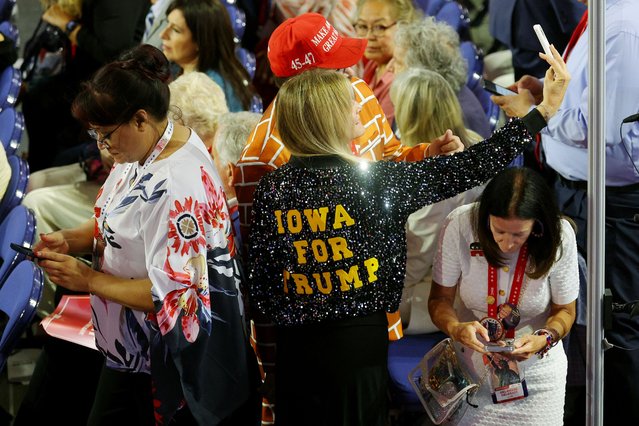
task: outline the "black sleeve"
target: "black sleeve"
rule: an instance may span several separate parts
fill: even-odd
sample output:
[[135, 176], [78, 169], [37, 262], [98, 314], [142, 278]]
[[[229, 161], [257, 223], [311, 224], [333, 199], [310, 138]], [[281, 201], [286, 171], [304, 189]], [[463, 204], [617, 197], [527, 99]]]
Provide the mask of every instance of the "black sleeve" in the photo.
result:
[[148, 2], [143, 0], [96, 0], [86, 10], [90, 16], [83, 16], [83, 24], [77, 35], [78, 48], [88, 54], [98, 63], [104, 64], [114, 59], [125, 50], [134, 46], [140, 41], [143, 29], [145, 15], [149, 6]]
[[[535, 130], [546, 125], [540, 113], [535, 110], [528, 114], [525, 119], [514, 119], [485, 140], [472, 146], [465, 151], [448, 156], [431, 157], [418, 162], [380, 162], [371, 167], [376, 175], [373, 179], [382, 190], [381, 194], [383, 204], [398, 207], [399, 220], [405, 221], [410, 214], [423, 207], [446, 199], [486, 182], [510, 164], [514, 158], [522, 152], [525, 146], [532, 141], [530, 130]], [[379, 174], [375, 169], [383, 169]]]
[[547, 123], [537, 108], [534, 108], [525, 116], [521, 119], [530, 134], [534, 136], [538, 133], [545, 127], [546, 127]]

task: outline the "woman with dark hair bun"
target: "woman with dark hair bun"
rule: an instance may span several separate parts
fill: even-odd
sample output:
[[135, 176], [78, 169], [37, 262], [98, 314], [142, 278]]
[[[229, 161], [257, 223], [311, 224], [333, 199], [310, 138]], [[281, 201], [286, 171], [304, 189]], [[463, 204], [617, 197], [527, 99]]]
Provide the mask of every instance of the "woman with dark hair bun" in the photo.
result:
[[229, 110], [235, 112], [250, 109], [254, 94], [248, 73], [235, 56], [235, 48], [234, 33], [227, 10], [218, 0], [175, 0], [167, 10], [168, 24], [162, 34], [162, 50], [169, 60], [180, 66], [182, 72], [200, 71], [205, 73], [223, 88]]
[[[88, 134], [115, 159], [115, 165], [97, 197], [94, 217], [79, 227], [42, 235], [35, 249], [41, 259], [39, 263], [55, 283], [72, 290], [90, 293], [96, 344], [106, 359], [88, 424], [192, 424], [214, 425], [231, 416], [249, 397], [248, 343], [245, 337], [240, 284], [240, 268], [221, 182], [202, 141], [192, 130], [168, 120], [170, 65], [160, 50], [148, 45], [143, 45], [127, 53], [121, 59], [103, 67], [85, 84], [73, 103], [72, 114], [88, 127]], [[93, 252], [93, 269], [67, 254]]]
[[[433, 270], [433, 282], [428, 304], [431, 317], [435, 325], [467, 349], [459, 351], [479, 387], [474, 408], [469, 406], [460, 424], [495, 424], [506, 418], [525, 416], [529, 424], [562, 425], [567, 363], [561, 340], [570, 330], [575, 318], [575, 301], [580, 291], [575, 233], [570, 223], [561, 216], [551, 189], [540, 174], [525, 168], [510, 168], [500, 173], [489, 182], [478, 203], [459, 207], [448, 216], [441, 233]], [[487, 380], [491, 371], [499, 379], [505, 372], [504, 365], [495, 363], [493, 351], [502, 350], [505, 345], [512, 351], [502, 353], [512, 368], [507, 385], [499, 380]], [[461, 302], [456, 309], [452, 306], [458, 289]]]

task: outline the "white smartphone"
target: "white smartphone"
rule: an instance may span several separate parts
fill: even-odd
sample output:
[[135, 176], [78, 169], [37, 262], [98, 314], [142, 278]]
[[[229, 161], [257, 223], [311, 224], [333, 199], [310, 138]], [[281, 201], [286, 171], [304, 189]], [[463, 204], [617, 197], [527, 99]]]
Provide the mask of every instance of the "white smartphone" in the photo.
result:
[[511, 352], [514, 350], [514, 346], [510, 345], [503, 346], [494, 344], [489, 344], [485, 345], [485, 351], [488, 352]]
[[552, 57], [552, 53], [550, 47], [550, 45], [540, 24], [534, 24], [533, 28], [537, 36], [545, 54], [550, 57]]

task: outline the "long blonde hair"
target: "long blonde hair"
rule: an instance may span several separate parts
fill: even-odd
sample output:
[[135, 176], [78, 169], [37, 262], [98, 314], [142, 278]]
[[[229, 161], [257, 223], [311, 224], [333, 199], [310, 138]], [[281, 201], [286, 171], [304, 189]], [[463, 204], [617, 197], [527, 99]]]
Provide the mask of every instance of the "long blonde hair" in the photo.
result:
[[465, 147], [470, 146], [475, 140], [469, 134], [464, 125], [462, 111], [458, 100], [450, 85], [442, 76], [433, 71], [416, 68], [410, 68], [395, 77], [390, 90], [391, 99], [395, 107], [395, 119], [401, 135], [402, 144], [411, 146], [430, 141], [445, 133], [447, 129], [451, 129], [455, 135], [459, 136]]
[[318, 68], [309, 70], [287, 80], [279, 90], [276, 100], [277, 113], [276, 124], [285, 147], [295, 156], [337, 155], [351, 162], [359, 161], [351, 152], [349, 145], [353, 125], [351, 117], [354, 97], [352, 87], [346, 76], [336, 71]]

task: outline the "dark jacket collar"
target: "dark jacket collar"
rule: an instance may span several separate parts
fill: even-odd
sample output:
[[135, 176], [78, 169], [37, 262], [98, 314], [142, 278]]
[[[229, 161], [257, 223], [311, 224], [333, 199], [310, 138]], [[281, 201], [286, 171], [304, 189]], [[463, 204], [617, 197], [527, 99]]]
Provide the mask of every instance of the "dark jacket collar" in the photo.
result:
[[319, 155], [317, 156], [310, 156], [306, 157], [296, 156], [292, 156], [288, 162], [294, 167], [313, 168], [330, 168], [339, 167], [350, 164], [349, 162], [342, 158], [338, 155]]

